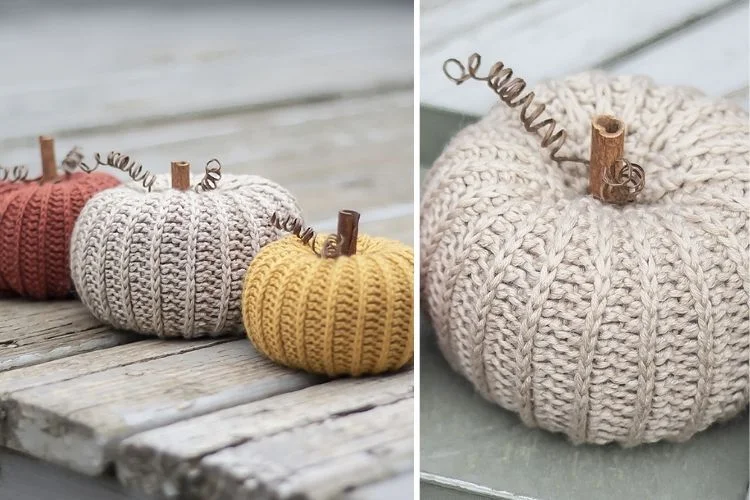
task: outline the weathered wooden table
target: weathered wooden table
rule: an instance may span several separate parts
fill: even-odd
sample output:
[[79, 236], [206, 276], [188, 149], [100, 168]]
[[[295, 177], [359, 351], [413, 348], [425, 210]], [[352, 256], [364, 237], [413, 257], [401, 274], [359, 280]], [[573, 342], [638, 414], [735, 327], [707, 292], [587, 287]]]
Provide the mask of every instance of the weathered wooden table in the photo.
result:
[[[148, 9], [77, 3], [77, 10], [54, 4], [20, 2], [0, 5], [0, 57], [6, 70], [0, 85], [0, 163], [37, 162], [36, 135], [55, 134], [59, 155], [75, 144], [90, 153], [115, 149], [131, 154], [151, 169], [166, 173], [171, 160], [189, 160], [196, 166], [217, 155], [227, 172], [261, 174], [288, 187], [298, 198], [308, 222], [321, 231], [334, 229], [337, 210], [354, 207], [362, 213], [360, 231], [413, 243], [413, 181], [412, 5], [408, 4], [314, 5], [296, 3], [294, 9], [221, 2], [170, 2]], [[411, 498], [413, 477], [413, 372], [409, 369], [391, 376], [331, 381], [278, 367], [258, 354], [246, 338], [199, 341], [159, 341], [102, 326], [76, 301], [32, 302], [5, 298], [0, 307], [0, 498], [46, 500], [166, 497], [218, 499], [288, 497]]]
[[[709, 0], [561, 0], [520, 1], [516, 0], [422, 0], [422, 34], [420, 148], [424, 174], [452, 135], [494, 105], [497, 99], [483, 84], [457, 87], [445, 78], [441, 70], [443, 60], [452, 56], [463, 60], [475, 50], [484, 56], [483, 65], [501, 59], [529, 83], [595, 67], [621, 73], [650, 74], [660, 84], [690, 84], [712, 95], [724, 95], [747, 107], [748, 89], [748, 3], [744, 1]], [[740, 500], [746, 498], [748, 487], [748, 414], [720, 426], [715, 426], [683, 444], [658, 444], [627, 449], [617, 447], [571, 446], [562, 436], [524, 427], [516, 416], [484, 401], [461, 377], [451, 371], [437, 348], [428, 320], [423, 318], [421, 341], [420, 447], [421, 495], [424, 500], [486, 498], [521, 500], [650, 499]]]

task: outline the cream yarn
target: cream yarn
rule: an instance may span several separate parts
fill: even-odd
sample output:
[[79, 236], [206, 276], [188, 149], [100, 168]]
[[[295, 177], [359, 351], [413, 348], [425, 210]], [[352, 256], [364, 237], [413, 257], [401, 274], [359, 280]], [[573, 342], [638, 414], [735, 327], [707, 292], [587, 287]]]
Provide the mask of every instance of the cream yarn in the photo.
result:
[[590, 118], [597, 113], [615, 114], [627, 123], [626, 156], [646, 169], [646, 186], [637, 203], [623, 208], [604, 204], [586, 195], [586, 168], [558, 167], [539, 146], [539, 137], [523, 130], [518, 111], [500, 103], [483, 119], [459, 132], [429, 172], [424, 191], [421, 216], [421, 262], [422, 292], [442, 350], [453, 369], [469, 379], [485, 398], [520, 414], [525, 424], [567, 434], [574, 442], [637, 444], [665, 439], [682, 440], [718, 421], [732, 417], [748, 405], [749, 288], [748, 193], [750, 159], [747, 112], [724, 100], [712, 100], [691, 89], [657, 86], [645, 77], [611, 77], [597, 71], [539, 85], [536, 96], [570, 136], [560, 156], [589, 157]]
[[235, 176], [224, 174], [215, 191], [201, 192], [172, 190], [168, 176], [158, 176], [149, 194], [139, 183], [132, 183], [100, 193], [86, 204], [74, 227], [71, 246], [71, 275], [81, 300], [95, 317], [118, 328], [164, 337], [193, 337], [243, 333], [241, 297], [245, 272], [251, 260], [264, 245], [279, 238], [283, 234], [269, 223], [273, 212], [300, 217], [300, 211], [292, 195], [279, 185], [258, 176]]

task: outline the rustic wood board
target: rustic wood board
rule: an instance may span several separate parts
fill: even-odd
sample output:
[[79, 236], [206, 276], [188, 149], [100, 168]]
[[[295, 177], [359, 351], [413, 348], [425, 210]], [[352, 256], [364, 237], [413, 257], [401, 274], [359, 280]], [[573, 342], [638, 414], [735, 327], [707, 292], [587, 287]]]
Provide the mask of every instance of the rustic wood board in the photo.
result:
[[163, 357], [176, 355], [232, 341], [232, 339], [184, 340], [165, 341], [137, 336], [138, 341], [107, 348], [104, 355], [100, 352], [90, 352], [74, 355], [26, 367], [21, 370], [10, 370], [0, 374], [0, 401], [5, 401], [12, 393], [37, 387], [67, 381], [78, 377]]
[[[688, 85], [702, 90], [716, 96], [727, 96], [740, 89], [746, 88], [750, 71], [748, 51], [750, 44], [750, 31], [748, 24], [750, 9], [747, 2], [741, 2], [708, 18], [703, 19], [688, 29], [650, 45], [632, 56], [605, 67], [610, 72], [621, 74], [647, 74], [661, 85]], [[747, 92], [743, 104], [747, 107]]]
[[[124, 484], [160, 498], [212, 498], [220, 493], [235, 499], [224, 490], [221, 478], [208, 470], [208, 464], [214, 463], [211, 456], [224, 450], [262, 441], [298, 428], [329, 424], [348, 415], [369, 412], [372, 408], [407, 400], [413, 402], [413, 372], [407, 371], [389, 376], [337, 380], [256, 402], [234, 407], [138, 434], [123, 441], [119, 448], [117, 463], [117, 475]], [[293, 455], [301, 452], [293, 450], [294, 446], [303, 446], [304, 439], [295, 444], [290, 441], [288, 448], [278, 451]], [[249, 474], [263, 472], [265, 465], [256, 470], [248, 463]], [[410, 423], [400, 421], [392, 423], [409, 429]], [[374, 421], [369, 423], [376, 429], [380, 424]], [[312, 455], [316, 454], [313, 449], [307, 448]], [[404, 415], [411, 413], [404, 408]]]
[[211, 481], [202, 488], [199, 498], [245, 499], [266, 498], [288, 498], [311, 499], [336, 498], [354, 487], [387, 478], [410, 470], [413, 466], [413, 434], [411, 429], [413, 400], [407, 399], [388, 405], [383, 405], [335, 419], [299, 427], [235, 447], [225, 449], [201, 460]]
[[79, 301], [30, 302], [16, 299], [0, 299], [0, 373], [10, 369], [37, 364], [56, 359], [136, 341], [139, 337], [131, 333], [113, 330], [102, 326], [100, 322], [93, 318]]
[[[410, 88], [412, 79], [412, 5], [407, 3], [375, 4], [368, 3], [317, 5], [300, 2], [293, 5], [294, 15], [281, 16], [278, 6], [225, 1], [181, 4], [174, 1], [147, 9], [89, 1], [79, 2], [75, 9], [50, 6], [7, 6], [0, 20], [0, 52], [8, 69], [0, 86], [0, 108], [15, 118], [0, 123], [0, 135], [7, 140], [38, 135], [41, 129], [48, 133], [160, 122], [184, 117], [214, 115], [239, 108], [252, 109], [274, 105], [334, 98], [343, 94], [372, 94], [384, 88]], [[28, 40], [19, 51], [18, 39]]]
[[[38, 172], [37, 134], [56, 133], [59, 158], [74, 145], [83, 145], [88, 154], [116, 149], [132, 155], [154, 172], [166, 172], [171, 160], [190, 160], [196, 177], [207, 159], [219, 156], [227, 173], [255, 173], [280, 182], [296, 195], [308, 221], [321, 231], [334, 229], [336, 210], [350, 207], [362, 212], [361, 232], [413, 242], [413, 182], [412, 4], [312, 5], [296, 4], [293, 17], [274, 6], [246, 5], [226, 0], [211, 3], [166, 1], [148, 10], [77, 0], [75, 10], [61, 3], [32, 0], [0, 4], [0, 53], [13, 70], [0, 82], [0, 105], [15, 121], [0, 126], [0, 164], [29, 163], [32, 173]], [[295, 410], [276, 414], [288, 427], [206, 452], [194, 465], [209, 470], [203, 462], [231, 450], [276, 443], [294, 446], [288, 435], [360, 437], [348, 450], [341, 444], [322, 451], [319, 463], [277, 462], [292, 472], [286, 487], [297, 485], [312, 494], [333, 486], [354, 498], [410, 498], [413, 454], [412, 372], [384, 378], [326, 383], [313, 393], [322, 379], [281, 368], [260, 357], [246, 339], [178, 342], [146, 339], [103, 327], [73, 303], [57, 303], [49, 323], [34, 319], [38, 304], [0, 300], [0, 327], [9, 315], [17, 319], [14, 332], [0, 332], [0, 344], [15, 345], [0, 376], [0, 443], [46, 462], [25, 461], [29, 468], [47, 476], [54, 464], [96, 475], [109, 470], [119, 444], [130, 436], [152, 436], [175, 425], [220, 415], [208, 429], [207, 440], [221, 426], [224, 413], [289, 397]], [[329, 395], [342, 409], [340, 415], [308, 398], [339, 386], [348, 397]], [[350, 484], [325, 479], [362, 466], [370, 475]], [[374, 434], [367, 422], [378, 417], [391, 419], [391, 434]], [[92, 482], [64, 483], [65, 492], [97, 492]], [[21, 362], [21, 348], [40, 354], [38, 359]], [[241, 482], [236, 468], [228, 466], [226, 478]], [[50, 357], [49, 347], [74, 346]], [[36, 496], [45, 490], [41, 485], [25, 490]], [[27, 42], [21, 51], [16, 44], [20, 36]], [[81, 50], [81, 40], [96, 40]], [[112, 494], [130, 498], [121, 488]], [[56, 334], [71, 330], [54, 344]], [[377, 405], [368, 411], [361, 400]]]
[[424, 321], [421, 337], [421, 424], [420, 449], [422, 481], [435, 496], [422, 498], [491, 498], [515, 500], [649, 499], [669, 500], [742, 499], [748, 488], [748, 418], [745, 414], [723, 425], [716, 425], [681, 444], [659, 443], [626, 449], [618, 446], [573, 446], [561, 435], [525, 427], [517, 416], [482, 399], [465, 380], [452, 371], [440, 353], [428, 322]]
[[[745, 3], [741, 0], [667, 0], [656, 2], [649, 0], [635, 0], [624, 2], [617, 0], [540, 0], [532, 2], [504, 2], [499, 4], [485, 0], [474, 0], [487, 12], [485, 17], [480, 16], [467, 26], [450, 27], [455, 17], [461, 23], [469, 14], [456, 14], [470, 9], [450, 6], [430, 10], [421, 23], [426, 27], [435, 26], [437, 31], [429, 38], [442, 41], [423, 48], [421, 63], [421, 99], [424, 104], [456, 111], [483, 115], [497, 100], [484, 85], [465, 85], [458, 89], [443, 74], [441, 68], [445, 59], [454, 57], [464, 60], [474, 51], [483, 54], [487, 66], [499, 58], [532, 85], [544, 79], [563, 76], [595, 67], [608, 67], [624, 63], [661, 42], [684, 34], [688, 44], [692, 31], [703, 29], [702, 18], [706, 24]], [[709, 46], [693, 54], [687, 46], [683, 56], [664, 59], [662, 73], [673, 71], [686, 77], [680, 83], [691, 84], [702, 62], [712, 68], [717, 67], [706, 58], [728, 46], [745, 48], [731, 58], [735, 68], [719, 67], [716, 74], [698, 80], [699, 88], [710, 95], [723, 95], [733, 75], [748, 65], [747, 33], [714, 34]], [[747, 16], [735, 11], [733, 26], [747, 22]], [[643, 74], [648, 72], [635, 67], [632, 71]]]
[[[113, 459], [114, 448], [121, 439], [138, 432], [227, 407], [298, 389], [316, 383], [318, 378], [285, 369], [260, 356], [247, 340], [243, 339], [142, 361], [130, 358], [110, 349], [98, 352], [99, 364], [107, 364], [107, 358], [120, 360], [121, 365], [62, 381], [13, 392], [1, 402], [5, 417], [2, 436], [6, 447], [92, 475], [102, 473]], [[131, 353], [135, 357], [149, 357], [145, 352]], [[25, 369], [21, 368], [13, 375], [22, 377]]]
[[[194, 177], [198, 178], [204, 163], [213, 156], [221, 158], [226, 173], [250, 173], [265, 176], [284, 185], [296, 196], [309, 222], [335, 217], [338, 208], [352, 208], [363, 212], [396, 204], [412, 204], [413, 196], [412, 162], [413, 158], [413, 97], [411, 92], [396, 92], [383, 95], [262, 111], [174, 124], [167, 124], [130, 131], [75, 135], [57, 140], [57, 148], [60, 155], [77, 144], [85, 144], [89, 154], [117, 149], [133, 156], [154, 172], [167, 172], [171, 161], [181, 159], [192, 160]], [[2, 163], [12, 164], [30, 160], [32, 172], [38, 169], [38, 146], [32, 141], [26, 145], [6, 149], [2, 156]], [[126, 180], [126, 176], [112, 168], [107, 170]]]

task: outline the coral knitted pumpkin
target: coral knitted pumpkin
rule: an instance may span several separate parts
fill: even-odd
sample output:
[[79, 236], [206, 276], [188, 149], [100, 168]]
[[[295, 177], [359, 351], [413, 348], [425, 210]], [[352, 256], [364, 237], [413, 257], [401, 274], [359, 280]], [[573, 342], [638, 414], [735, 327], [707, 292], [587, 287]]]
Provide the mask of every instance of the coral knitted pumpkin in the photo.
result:
[[453, 369], [467, 378], [485, 398], [519, 414], [525, 424], [567, 434], [575, 442], [637, 444], [665, 439], [684, 440], [713, 423], [733, 417], [748, 405], [749, 275], [748, 209], [749, 169], [748, 113], [728, 101], [708, 98], [693, 89], [657, 86], [646, 77], [612, 77], [595, 71], [541, 84], [535, 89], [537, 101], [548, 105], [545, 114], [563, 125], [569, 135], [561, 156], [586, 156], [589, 146], [591, 116], [604, 112], [620, 116], [629, 128], [624, 149], [645, 168], [648, 181], [635, 204], [620, 206], [608, 205], [588, 195], [586, 167], [560, 167], [540, 149], [538, 137], [527, 132], [519, 121], [519, 110], [500, 104], [478, 123], [468, 126], [452, 140], [428, 174], [421, 209], [421, 289], [442, 350]]
[[62, 298], [70, 295], [73, 289], [69, 271], [69, 243], [75, 220], [88, 199], [100, 191], [118, 185], [119, 181], [113, 176], [100, 173], [71, 173], [74, 167], [64, 165], [66, 172], [61, 176], [57, 176], [52, 139], [41, 138], [45, 154], [43, 160], [45, 175], [40, 180], [6, 183], [0, 190], [0, 291], [8, 292], [29, 298], [39, 299]]
[[[132, 182], [92, 198], [82, 212], [73, 232], [71, 259], [73, 280], [81, 300], [96, 318], [115, 327], [161, 337], [211, 337], [242, 332], [240, 305], [243, 278], [248, 265], [261, 247], [277, 239], [280, 232], [267, 221], [273, 212], [299, 216], [299, 209], [293, 196], [279, 185], [262, 177], [246, 175], [227, 175], [215, 180], [215, 189], [173, 189], [168, 175], [147, 176], [139, 178], [143, 183]], [[189, 184], [189, 164], [186, 170], [181, 170]], [[144, 187], [147, 178], [153, 183], [148, 192]]]
[[[277, 362], [287, 366], [329, 376], [373, 374], [400, 369], [413, 358], [413, 252], [409, 247], [393, 240], [357, 235], [355, 230], [356, 253], [327, 258], [317, 254], [312, 245], [295, 236], [289, 236], [269, 245], [261, 251], [249, 266], [245, 280], [243, 299], [243, 317], [248, 336], [258, 350]], [[321, 247], [326, 237], [318, 235], [315, 246]], [[341, 239], [343, 247], [349, 245]]]
[[[0, 222], [2, 219], [2, 215], [5, 209], [5, 199], [3, 195], [27, 185], [25, 183], [17, 182], [11, 182], [4, 180], [0, 184]], [[7, 283], [4, 279], [1, 272], [0, 274], [0, 297], [7, 295], [12, 295], [12, 291]], [[3, 179], [7, 179], [9, 174], [6, 168], [0, 167], [0, 173], [3, 177]]]

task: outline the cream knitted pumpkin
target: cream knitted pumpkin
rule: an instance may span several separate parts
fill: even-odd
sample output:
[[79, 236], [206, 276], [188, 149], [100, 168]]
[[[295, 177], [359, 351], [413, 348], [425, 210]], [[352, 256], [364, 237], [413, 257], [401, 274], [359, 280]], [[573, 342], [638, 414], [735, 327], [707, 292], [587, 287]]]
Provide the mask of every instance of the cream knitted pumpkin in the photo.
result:
[[595, 71], [540, 85], [536, 90], [538, 100], [548, 105], [547, 111], [570, 135], [559, 155], [588, 158], [591, 116], [612, 113], [627, 123], [626, 156], [646, 169], [646, 184], [635, 205], [607, 205], [587, 195], [588, 176], [584, 166], [557, 166], [539, 146], [539, 137], [523, 130], [518, 111], [500, 102], [485, 118], [459, 132], [430, 170], [424, 191], [421, 216], [421, 290], [443, 352], [453, 369], [465, 376], [485, 398], [519, 414], [525, 424], [567, 434], [575, 442], [636, 444], [664, 439], [684, 440], [715, 422], [732, 417], [748, 405], [749, 276], [748, 189], [750, 162], [747, 112], [726, 101], [707, 98], [693, 89], [657, 86], [645, 77], [611, 77]]
[[300, 217], [300, 211], [294, 198], [282, 187], [262, 177], [224, 175], [215, 190], [204, 192], [171, 190], [169, 176], [157, 176], [150, 193], [136, 182], [100, 193], [86, 204], [75, 225], [71, 246], [71, 274], [80, 299], [97, 318], [115, 327], [163, 337], [193, 337], [243, 333], [240, 301], [245, 272], [251, 260], [263, 246], [279, 237], [282, 233], [269, 223], [273, 212]]

